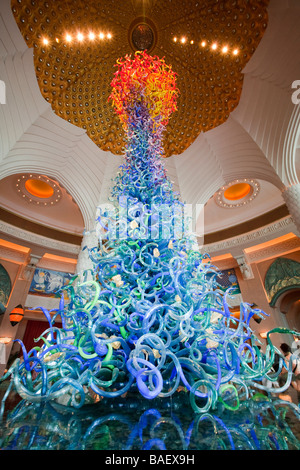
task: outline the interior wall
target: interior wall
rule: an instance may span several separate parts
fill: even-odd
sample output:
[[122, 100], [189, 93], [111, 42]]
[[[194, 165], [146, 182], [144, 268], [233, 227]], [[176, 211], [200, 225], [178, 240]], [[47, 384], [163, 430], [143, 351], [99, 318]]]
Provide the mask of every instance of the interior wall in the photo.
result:
[[[279, 256], [265, 260], [258, 263], [257, 264], [260, 275], [263, 280], [264, 281], [266, 273], [271, 265]], [[291, 259], [300, 263], [300, 250], [298, 250], [285, 255], [281, 255], [280, 258], [284, 258]]]
[[[0, 255], [0, 263], [6, 270], [10, 278], [11, 284], [11, 292], [17, 276], [18, 270], [18, 265], [16, 265], [16, 263], [11, 262], [5, 259], [3, 259]], [[1, 328], [1, 324], [4, 317], [4, 315], [0, 315], [0, 326]]]

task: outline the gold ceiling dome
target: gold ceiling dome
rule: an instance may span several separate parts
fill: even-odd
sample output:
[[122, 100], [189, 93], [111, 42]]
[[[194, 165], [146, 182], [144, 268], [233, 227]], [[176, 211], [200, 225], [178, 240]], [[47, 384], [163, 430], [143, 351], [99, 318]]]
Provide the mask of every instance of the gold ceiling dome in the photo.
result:
[[269, 0], [121, 0], [67, 0], [63, 1], [49, 0], [12, 0], [12, 10], [19, 28], [29, 47], [34, 48], [34, 60], [37, 79], [42, 95], [50, 104], [57, 115], [74, 124], [85, 129], [90, 138], [102, 149], [117, 154], [123, 153], [125, 141], [121, 124], [108, 97], [111, 93], [110, 84], [116, 70], [115, 65], [117, 59], [138, 50], [145, 50], [149, 53], [163, 57], [178, 75], [177, 83], [180, 93], [178, 100], [178, 110], [171, 118], [165, 133], [164, 144], [166, 156], [182, 153], [200, 134], [224, 123], [238, 104], [242, 88], [243, 78], [242, 70], [251, 57], [259, 43], [267, 26], [267, 7]]

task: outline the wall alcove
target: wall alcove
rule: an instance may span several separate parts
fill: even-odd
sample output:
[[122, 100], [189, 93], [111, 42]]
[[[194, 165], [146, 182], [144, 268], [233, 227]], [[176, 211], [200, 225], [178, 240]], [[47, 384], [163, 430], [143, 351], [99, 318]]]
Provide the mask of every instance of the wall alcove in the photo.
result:
[[11, 281], [10, 277], [8, 273], [2, 264], [0, 264], [0, 315], [4, 313], [5, 312], [7, 303], [11, 292]]
[[268, 270], [265, 277], [265, 288], [268, 298], [270, 306], [274, 307], [277, 301], [282, 294], [295, 290], [300, 291], [300, 263], [294, 260], [280, 257], [275, 260], [271, 265]]

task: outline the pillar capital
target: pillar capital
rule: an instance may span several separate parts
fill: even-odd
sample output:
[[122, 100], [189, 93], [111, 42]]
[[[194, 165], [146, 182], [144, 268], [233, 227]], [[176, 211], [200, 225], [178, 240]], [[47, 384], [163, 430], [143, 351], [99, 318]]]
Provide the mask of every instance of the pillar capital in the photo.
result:
[[28, 263], [25, 265], [24, 266], [20, 275], [21, 278], [25, 280], [31, 280], [31, 278], [35, 270], [37, 265], [41, 258], [40, 256], [31, 254], [28, 260]]
[[252, 272], [251, 264], [249, 264], [247, 259], [246, 259], [245, 255], [241, 255], [236, 257], [235, 258], [238, 264], [244, 280], [246, 280], [253, 279], [254, 277], [253, 270]]
[[300, 234], [300, 183], [297, 183], [285, 188], [282, 193], [282, 196], [285, 202], [290, 214], [297, 229], [299, 234]]

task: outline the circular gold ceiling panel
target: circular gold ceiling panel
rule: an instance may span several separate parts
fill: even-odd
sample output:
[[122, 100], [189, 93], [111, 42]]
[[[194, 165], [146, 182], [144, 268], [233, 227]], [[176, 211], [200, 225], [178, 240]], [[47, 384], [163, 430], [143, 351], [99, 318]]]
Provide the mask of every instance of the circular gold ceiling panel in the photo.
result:
[[165, 59], [178, 75], [177, 84], [179, 89], [178, 110], [171, 118], [165, 133], [164, 143], [165, 155], [179, 154], [189, 147], [199, 134], [223, 124], [238, 104], [242, 88], [243, 78], [242, 70], [254, 52], [262, 37], [267, 26], [267, 10], [268, 0], [209, 0], [204, 1], [186, 0], [88, 0], [45, 1], [37, 0], [12, 0], [12, 10], [19, 28], [29, 47], [34, 48], [34, 60], [37, 79], [42, 94], [58, 116], [86, 130], [89, 137], [102, 149], [117, 154], [123, 153], [125, 140], [121, 125], [108, 98], [111, 92], [110, 83], [116, 70], [115, 65], [117, 59], [140, 48]]

